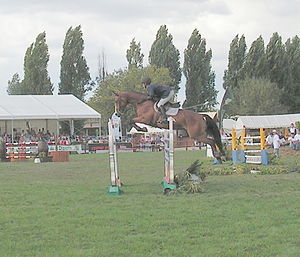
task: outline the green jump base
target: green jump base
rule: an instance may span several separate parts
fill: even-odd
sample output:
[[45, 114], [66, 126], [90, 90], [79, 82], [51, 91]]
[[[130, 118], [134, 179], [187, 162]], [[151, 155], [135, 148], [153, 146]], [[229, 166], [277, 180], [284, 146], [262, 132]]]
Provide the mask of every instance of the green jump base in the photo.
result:
[[107, 193], [113, 195], [119, 195], [123, 193], [123, 192], [120, 188], [119, 186], [109, 186], [109, 189]]
[[174, 184], [168, 184], [164, 179], [161, 183], [162, 187], [163, 185], [164, 191], [167, 190], [172, 190], [176, 189], [176, 185]]

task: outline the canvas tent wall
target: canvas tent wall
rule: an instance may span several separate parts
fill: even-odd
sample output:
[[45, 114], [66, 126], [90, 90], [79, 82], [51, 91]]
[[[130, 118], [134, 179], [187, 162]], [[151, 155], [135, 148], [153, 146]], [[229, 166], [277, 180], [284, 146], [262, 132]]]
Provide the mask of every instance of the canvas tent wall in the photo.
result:
[[14, 129], [21, 128], [34, 127], [46, 128], [58, 134], [58, 121], [69, 120], [71, 125], [74, 120], [87, 119], [94, 119], [101, 120], [101, 115], [79, 99], [72, 95], [12, 95], [8, 96], [0, 96], [0, 131], [2, 135], [3, 133], [14, 134]]

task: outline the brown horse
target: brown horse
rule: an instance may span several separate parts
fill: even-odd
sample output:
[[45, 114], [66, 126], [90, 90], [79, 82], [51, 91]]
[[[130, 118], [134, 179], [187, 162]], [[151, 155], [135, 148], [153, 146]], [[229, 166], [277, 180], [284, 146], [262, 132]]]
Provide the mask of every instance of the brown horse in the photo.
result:
[[[218, 127], [212, 118], [205, 114], [200, 114], [187, 110], [180, 109], [176, 115], [172, 116], [175, 119], [174, 124], [174, 129], [184, 129], [187, 133], [189, 137], [199, 142], [202, 142], [211, 146], [214, 157], [220, 161], [221, 161], [221, 156], [225, 156]], [[127, 92], [113, 93], [117, 96], [115, 100], [115, 107], [117, 115], [121, 115], [127, 105], [131, 104], [135, 106], [137, 117], [132, 120], [133, 127], [140, 131], [147, 132], [147, 129], [139, 127], [136, 123], [141, 123], [155, 127], [162, 128], [168, 128], [168, 124], [163, 124], [159, 123], [161, 116], [161, 114], [155, 110], [153, 101], [147, 99], [147, 95], [141, 93], [125, 91]], [[217, 151], [217, 146], [220, 152]]]

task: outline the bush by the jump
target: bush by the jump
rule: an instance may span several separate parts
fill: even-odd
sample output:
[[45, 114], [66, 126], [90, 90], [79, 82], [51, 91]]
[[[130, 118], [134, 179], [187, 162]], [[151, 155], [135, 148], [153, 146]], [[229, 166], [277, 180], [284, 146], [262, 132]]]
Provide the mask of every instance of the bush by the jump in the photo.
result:
[[176, 190], [172, 190], [171, 192], [174, 193], [189, 193], [187, 194], [196, 193], [200, 193], [204, 191], [202, 184], [204, 181], [206, 177], [206, 173], [201, 171], [200, 170], [200, 166], [203, 164], [198, 161], [200, 160], [197, 160], [194, 162], [183, 172], [175, 175], [175, 179], [174, 180], [177, 186]]

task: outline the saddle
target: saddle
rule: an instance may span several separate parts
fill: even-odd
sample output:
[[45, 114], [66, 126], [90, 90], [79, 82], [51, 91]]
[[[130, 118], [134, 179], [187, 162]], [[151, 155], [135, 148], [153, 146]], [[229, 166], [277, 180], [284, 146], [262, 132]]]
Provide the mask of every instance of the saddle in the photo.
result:
[[[166, 110], [166, 115], [170, 116], [177, 115], [178, 112], [180, 107], [180, 103], [178, 102], [175, 103], [169, 102], [164, 105], [164, 106]], [[154, 110], [159, 113], [160, 113], [160, 112], [157, 106], [158, 102], [158, 101], [154, 103]]]

